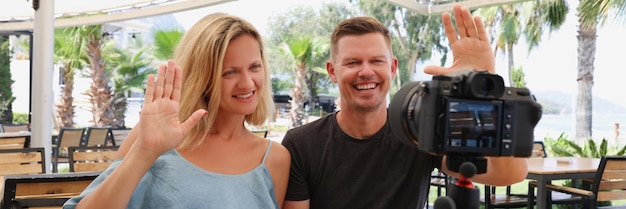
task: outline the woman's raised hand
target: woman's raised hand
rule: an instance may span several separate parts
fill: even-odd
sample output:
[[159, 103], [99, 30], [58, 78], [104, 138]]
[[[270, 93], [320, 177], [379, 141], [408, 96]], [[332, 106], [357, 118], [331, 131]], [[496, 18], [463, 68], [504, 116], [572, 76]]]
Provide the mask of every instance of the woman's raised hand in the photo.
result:
[[179, 122], [179, 115], [182, 81], [182, 69], [171, 60], [166, 65], [161, 65], [158, 70], [156, 81], [154, 75], [149, 75], [147, 87], [145, 95], [143, 107], [141, 111], [139, 127], [140, 129], [138, 141], [134, 146], [140, 146], [142, 150], [152, 152], [158, 156], [168, 150], [175, 148], [194, 125], [197, 124], [201, 117], [207, 113], [206, 110], [198, 110], [191, 115], [185, 122]]
[[489, 40], [482, 21], [480, 17], [473, 17], [468, 8], [464, 8], [459, 5], [455, 5], [453, 9], [458, 34], [454, 27], [449, 13], [444, 13], [442, 17], [444, 28], [452, 50], [453, 58], [453, 62], [451, 66], [446, 68], [438, 66], [427, 66], [423, 72], [433, 75], [443, 75], [448, 74], [454, 71], [463, 70], [485, 70], [495, 74], [495, 58], [490, 45]]

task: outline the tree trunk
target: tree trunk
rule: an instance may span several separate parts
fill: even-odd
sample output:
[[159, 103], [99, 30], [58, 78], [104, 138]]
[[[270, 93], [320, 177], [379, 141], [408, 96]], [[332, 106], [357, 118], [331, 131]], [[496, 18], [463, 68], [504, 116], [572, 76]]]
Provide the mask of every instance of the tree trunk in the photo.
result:
[[93, 117], [92, 121], [94, 126], [107, 126], [111, 125], [114, 117], [112, 104], [113, 100], [113, 95], [106, 76], [105, 69], [106, 64], [101, 54], [101, 46], [100, 39], [91, 34], [91, 37], [88, 43], [88, 57], [90, 64], [92, 81], [88, 95], [90, 97], [90, 101], [92, 105], [92, 110]]
[[515, 82], [512, 75], [513, 75], [515, 68], [514, 61], [513, 48], [513, 44], [509, 44], [510, 45], [507, 45], [508, 63], [509, 82], [510, 87], [515, 85]]
[[303, 125], [304, 113], [303, 107], [304, 97], [304, 90], [303, 86], [305, 81], [305, 67], [306, 67], [304, 63], [297, 64], [296, 74], [297, 78], [296, 79], [294, 88], [292, 89], [291, 100], [290, 119], [291, 117], [292, 128], [293, 128]]
[[314, 90], [316, 87], [315, 82], [318, 80], [315, 78], [316, 74], [315, 72], [312, 72], [308, 74], [310, 76], [306, 76], [305, 80], [308, 90], [308, 98], [309, 108], [313, 109], [317, 107], [315, 105], [316, 103], [316, 98], [317, 94], [315, 90]]
[[584, 27], [579, 22], [578, 39], [578, 77], [577, 75], [578, 90], [576, 110], [576, 133], [575, 138], [577, 142], [580, 142], [592, 138], [592, 91], [594, 71], [594, 65], [596, 46], [596, 35], [597, 37], [596, 25]]
[[73, 122], [75, 112], [73, 104], [73, 96], [74, 74], [72, 70], [68, 66], [64, 66], [61, 70], [62, 72], [62, 76], [64, 80], [64, 84], [62, 87], [61, 99], [60, 104], [56, 105], [58, 114], [57, 117], [58, 124], [59, 124], [63, 127], [74, 127], [74, 120]]
[[125, 114], [127, 110], [128, 102], [128, 100], [126, 96], [121, 92], [115, 95], [113, 107], [114, 105], [114, 114], [115, 116], [113, 121], [111, 125], [114, 128], [124, 128], [125, 126]]

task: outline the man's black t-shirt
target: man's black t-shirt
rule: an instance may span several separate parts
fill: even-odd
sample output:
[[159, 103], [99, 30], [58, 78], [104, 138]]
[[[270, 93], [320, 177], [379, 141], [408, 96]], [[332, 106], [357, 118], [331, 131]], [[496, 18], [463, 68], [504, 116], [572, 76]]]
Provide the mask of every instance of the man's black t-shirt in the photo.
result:
[[442, 158], [433, 156], [401, 143], [393, 134], [388, 122], [372, 137], [365, 139], [355, 139], [349, 136], [340, 129], [335, 118], [337, 114], [332, 114], [313, 122], [290, 130], [286, 134], [282, 143], [291, 153], [292, 159], [290, 176], [286, 199], [294, 201], [310, 199], [311, 209], [320, 209], [345, 208], [356, 209], [362, 208], [375, 209], [389, 208], [394, 209], [422, 209], [428, 197], [430, 174], [434, 167], [439, 167]]

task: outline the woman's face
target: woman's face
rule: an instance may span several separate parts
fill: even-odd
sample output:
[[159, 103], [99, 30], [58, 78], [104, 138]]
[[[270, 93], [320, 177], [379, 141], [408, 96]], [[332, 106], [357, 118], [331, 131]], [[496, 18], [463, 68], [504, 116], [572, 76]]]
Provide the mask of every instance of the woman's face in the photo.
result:
[[230, 41], [225, 55], [222, 72], [222, 96], [219, 111], [221, 113], [247, 115], [251, 114], [255, 111], [260, 99], [260, 92], [264, 84], [265, 78], [264, 66], [262, 60], [260, 47], [258, 41], [253, 37], [249, 35], [242, 35]]

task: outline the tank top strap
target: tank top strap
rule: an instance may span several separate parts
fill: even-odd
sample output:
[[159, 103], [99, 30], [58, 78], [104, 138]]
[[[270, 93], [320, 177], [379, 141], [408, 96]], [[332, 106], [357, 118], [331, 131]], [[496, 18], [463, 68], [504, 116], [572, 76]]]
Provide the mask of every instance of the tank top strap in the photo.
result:
[[267, 157], [269, 154], [272, 144], [273, 144], [271, 140], [268, 139], [269, 143], [269, 144], [262, 160], [263, 165], [264, 164], [267, 158]]

